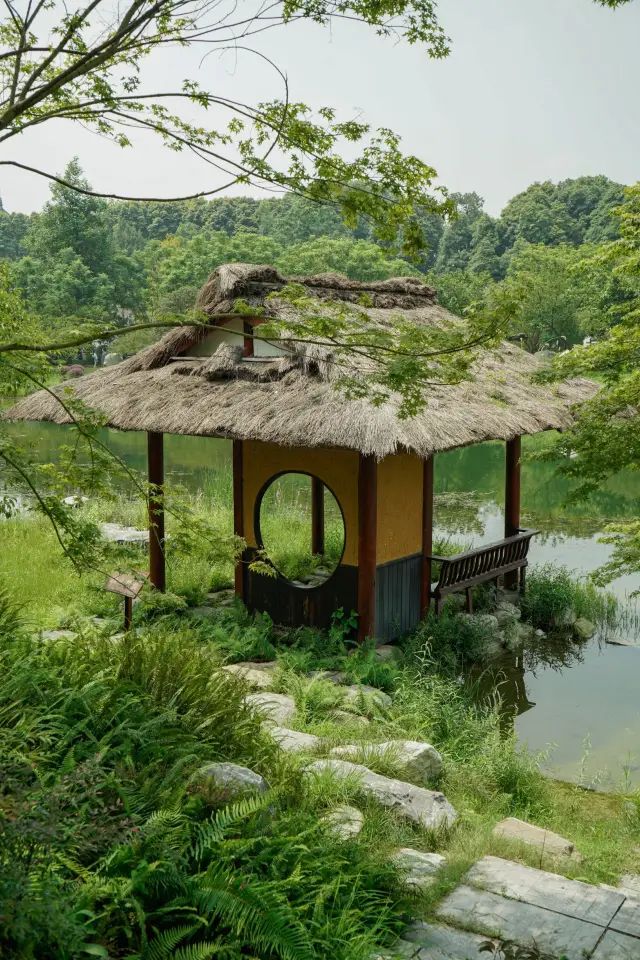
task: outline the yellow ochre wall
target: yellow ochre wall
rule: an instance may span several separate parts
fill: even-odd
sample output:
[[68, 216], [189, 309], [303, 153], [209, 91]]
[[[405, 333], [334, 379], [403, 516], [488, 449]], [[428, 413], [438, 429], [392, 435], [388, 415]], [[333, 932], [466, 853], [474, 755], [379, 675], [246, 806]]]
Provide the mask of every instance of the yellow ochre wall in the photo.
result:
[[285, 471], [308, 473], [317, 477], [329, 487], [336, 497], [342, 509], [345, 523], [345, 549], [342, 564], [358, 565], [358, 454], [353, 451], [330, 448], [292, 448], [256, 441], [243, 441], [244, 533], [248, 546], [257, 546], [254, 524], [254, 509], [256, 498], [263, 484], [275, 474]]
[[418, 553], [422, 551], [422, 513], [423, 461], [411, 454], [397, 454], [384, 458], [378, 465], [377, 551], [377, 563], [379, 564]]

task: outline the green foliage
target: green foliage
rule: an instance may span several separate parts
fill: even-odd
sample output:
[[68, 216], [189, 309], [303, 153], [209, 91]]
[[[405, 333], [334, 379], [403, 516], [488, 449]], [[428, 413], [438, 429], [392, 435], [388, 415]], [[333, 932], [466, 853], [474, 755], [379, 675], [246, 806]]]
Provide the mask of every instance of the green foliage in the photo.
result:
[[457, 675], [461, 666], [474, 662], [481, 662], [485, 657], [485, 647], [494, 637], [494, 631], [480, 618], [459, 618], [454, 610], [446, 604], [438, 617], [432, 609], [415, 630], [405, 639], [403, 644], [406, 655], [415, 663], [422, 665], [426, 669], [431, 669], [435, 662], [441, 670]]
[[578, 580], [566, 567], [552, 563], [532, 567], [527, 577], [527, 588], [521, 603], [523, 617], [535, 626], [548, 632], [565, 629], [570, 622], [569, 614], [588, 619], [596, 624], [611, 625], [616, 621], [617, 604], [613, 596], [596, 590], [592, 584]]

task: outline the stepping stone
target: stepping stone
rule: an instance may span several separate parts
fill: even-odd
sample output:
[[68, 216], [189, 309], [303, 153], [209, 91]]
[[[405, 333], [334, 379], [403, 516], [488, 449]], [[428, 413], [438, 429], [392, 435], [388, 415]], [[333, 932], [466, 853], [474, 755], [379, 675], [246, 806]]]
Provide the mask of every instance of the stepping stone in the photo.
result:
[[206, 604], [211, 605], [215, 605], [227, 600], [233, 600], [235, 596], [235, 590], [232, 588], [226, 588], [214, 592], [208, 593], [205, 598]]
[[42, 631], [40, 635], [43, 640], [54, 641], [65, 638], [70, 639], [75, 638], [77, 635], [74, 631], [64, 630]]
[[149, 541], [149, 532], [139, 530], [133, 527], [128, 527], [115, 523], [108, 523], [106, 522], [101, 525], [102, 536], [108, 541], [118, 543], [135, 543], [141, 545], [147, 545]]
[[404, 957], [416, 956], [420, 960], [479, 960], [487, 955], [479, 952], [480, 946], [487, 941], [487, 937], [474, 934], [465, 931], [432, 925], [424, 922], [415, 922], [407, 930], [398, 945], [398, 953]]
[[640, 940], [634, 938], [612, 930], [608, 930], [600, 942], [595, 952], [592, 956], [592, 960], [640, 960]]
[[618, 646], [633, 647], [640, 650], [640, 644], [635, 643], [631, 641], [621, 638], [606, 637], [605, 642], [606, 644]]
[[329, 719], [333, 720], [334, 722], [347, 725], [348, 724], [363, 726], [369, 726], [370, 722], [368, 718], [362, 716], [351, 712], [339, 709], [335, 709], [329, 713]]
[[455, 820], [457, 815], [453, 807], [442, 793], [425, 789], [402, 781], [388, 778], [374, 773], [364, 766], [336, 759], [327, 759], [314, 762], [306, 768], [306, 773], [311, 775], [329, 771], [340, 777], [352, 779], [360, 784], [360, 789], [379, 803], [418, 824], [429, 829], [435, 829], [451, 826]]
[[608, 890], [492, 856], [487, 856], [474, 865], [467, 874], [466, 881], [491, 892], [570, 917], [606, 927], [612, 920], [624, 901], [624, 894]]
[[318, 746], [321, 741], [319, 737], [307, 733], [291, 730], [278, 726], [267, 724], [267, 728], [282, 750], [286, 752], [295, 753], [307, 750], [311, 750]]
[[543, 953], [547, 953], [554, 957], [565, 957], [569, 960], [584, 960], [592, 954], [603, 933], [603, 927], [530, 904], [508, 899], [490, 892], [463, 885], [454, 890], [437, 908], [438, 917], [505, 940], [512, 940], [521, 945], [531, 947], [535, 946]]
[[640, 875], [635, 874], [626, 874], [621, 877], [618, 886], [619, 889], [629, 897], [634, 897], [640, 900]]
[[362, 763], [366, 766], [373, 759], [387, 759], [397, 765], [400, 774], [419, 780], [430, 779], [440, 775], [443, 767], [442, 757], [434, 747], [429, 744], [412, 741], [398, 740], [375, 744], [357, 744], [337, 746], [330, 751], [331, 756], [336, 756]]
[[640, 959], [640, 899], [632, 897], [628, 897], [612, 920], [610, 924], [611, 929], [624, 934], [638, 938], [638, 956]]
[[264, 778], [249, 768], [229, 762], [221, 762], [207, 765], [200, 770], [197, 776], [198, 783], [205, 786], [220, 789], [231, 799], [248, 792], [267, 793], [268, 785]]
[[276, 725], [286, 727], [286, 724], [296, 715], [296, 708], [295, 701], [290, 697], [282, 694], [270, 693], [255, 693], [244, 698], [244, 702], [253, 708], [257, 709], [264, 715], [265, 719]]
[[576, 619], [572, 626], [574, 634], [578, 639], [587, 640], [591, 638], [597, 631], [597, 627], [590, 621], [583, 617]]
[[411, 848], [400, 848], [393, 855], [391, 859], [399, 869], [405, 872], [404, 882], [407, 886], [423, 888], [433, 883], [437, 871], [447, 862], [442, 855], [436, 853], [419, 851]]
[[332, 833], [340, 839], [347, 840], [352, 839], [360, 834], [364, 825], [364, 816], [359, 809], [349, 805], [339, 805], [330, 811], [322, 818], [322, 822], [326, 823], [329, 827]]
[[377, 688], [364, 684], [354, 684], [344, 688], [344, 699], [348, 703], [358, 704], [362, 696], [364, 696], [365, 704], [369, 699], [378, 706], [383, 707], [391, 707], [392, 701], [390, 696]]
[[497, 824], [493, 831], [494, 835], [520, 841], [526, 844], [542, 849], [551, 856], [571, 856], [575, 858], [580, 858], [572, 842], [552, 832], [520, 820], [516, 818], [508, 818]]
[[399, 647], [389, 644], [381, 644], [375, 648], [375, 659], [379, 662], [398, 660], [402, 658], [402, 652]]
[[[205, 605], [201, 606], [189, 608], [185, 611], [189, 616], [195, 619], [202, 620], [214, 617], [216, 614], [216, 610], [209, 606]], [[220, 604], [216, 607], [219, 608]]]
[[254, 664], [246, 663], [241, 663], [224, 666], [223, 670], [229, 674], [238, 678], [244, 681], [253, 688], [258, 689], [269, 689], [272, 685], [272, 679], [267, 671], [257, 669]]

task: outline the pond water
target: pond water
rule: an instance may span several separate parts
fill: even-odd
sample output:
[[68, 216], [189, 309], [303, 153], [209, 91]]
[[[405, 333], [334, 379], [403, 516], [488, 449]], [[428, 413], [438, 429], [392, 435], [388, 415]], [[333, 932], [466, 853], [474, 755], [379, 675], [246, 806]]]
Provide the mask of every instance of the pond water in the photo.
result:
[[[627, 776], [633, 784], [640, 785], [640, 649], [607, 645], [597, 636], [585, 644], [528, 651], [524, 657], [508, 657], [500, 664], [503, 698], [519, 712], [515, 724], [519, 735], [533, 750], [552, 750], [546, 764], [552, 774], [571, 781], [580, 775], [605, 787]], [[620, 475], [595, 495], [589, 504], [567, 508], [563, 503], [569, 483], [555, 475], [553, 463], [524, 462], [522, 469], [522, 522], [544, 532], [533, 540], [530, 557], [532, 564], [555, 561], [579, 573], [589, 573], [608, 559], [611, 548], [596, 539], [609, 519], [637, 516], [640, 509], [640, 475]], [[503, 537], [504, 447], [499, 444], [486, 444], [437, 456], [435, 466], [436, 515], [437, 533], [470, 544], [488, 543]], [[216, 474], [230, 471], [231, 442], [170, 435], [166, 438], [166, 476], [195, 492], [213, 485], [231, 492], [230, 483], [215, 485]], [[68, 428], [47, 424], [15, 424], [10, 429], [34, 445], [43, 461], [55, 461]], [[104, 431], [104, 441], [133, 468], [146, 470], [146, 437], [142, 434]], [[622, 576], [609, 587], [625, 604], [631, 591], [640, 588], [640, 577]], [[639, 642], [634, 628], [639, 619], [630, 616], [629, 638]], [[544, 437], [524, 441], [523, 452], [544, 441]]]

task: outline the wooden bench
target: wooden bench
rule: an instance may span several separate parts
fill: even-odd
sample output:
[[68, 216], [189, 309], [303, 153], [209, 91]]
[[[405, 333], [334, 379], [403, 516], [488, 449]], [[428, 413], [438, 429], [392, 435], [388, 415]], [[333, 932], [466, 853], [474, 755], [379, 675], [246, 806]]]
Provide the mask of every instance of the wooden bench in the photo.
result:
[[522, 529], [515, 535], [491, 544], [449, 557], [433, 556], [427, 558], [441, 565], [439, 580], [431, 585], [431, 596], [435, 602], [435, 612], [438, 616], [443, 597], [456, 592], [466, 591], [468, 613], [473, 612], [471, 591], [473, 586], [494, 580], [498, 586], [498, 578], [516, 570], [519, 574], [519, 590], [524, 592], [528, 552], [531, 540], [539, 531], [531, 529]]

